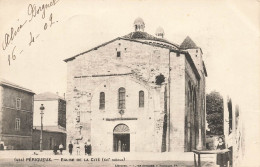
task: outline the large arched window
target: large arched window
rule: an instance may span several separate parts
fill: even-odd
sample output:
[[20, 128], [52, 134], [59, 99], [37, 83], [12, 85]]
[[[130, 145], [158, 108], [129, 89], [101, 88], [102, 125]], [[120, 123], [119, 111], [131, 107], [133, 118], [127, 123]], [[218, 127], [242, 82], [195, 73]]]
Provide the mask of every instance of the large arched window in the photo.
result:
[[125, 88], [121, 88], [123, 87], [119, 88], [118, 93], [118, 108], [120, 109], [124, 109], [125, 107]]
[[105, 93], [104, 92], [100, 92], [99, 105], [99, 109], [105, 109]]
[[139, 91], [139, 107], [142, 108], [144, 107], [144, 91]]

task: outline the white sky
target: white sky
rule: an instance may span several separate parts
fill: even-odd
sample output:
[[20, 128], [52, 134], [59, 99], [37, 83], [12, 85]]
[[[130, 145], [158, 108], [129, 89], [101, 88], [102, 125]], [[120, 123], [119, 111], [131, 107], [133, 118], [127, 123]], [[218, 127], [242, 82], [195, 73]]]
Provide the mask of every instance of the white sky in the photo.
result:
[[[260, 92], [260, 73], [259, 30], [260, 26], [259, 17], [259, 1], [255, 0], [226, 1], [222, 0], [215, 0], [209, 1], [199, 0], [195, 2], [186, 0], [182, 1], [166, 1], [162, 2], [158, 1], [137, 0], [133, 1], [100, 1], [60, 0], [56, 5], [46, 10], [46, 18], [43, 20], [38, 16], [24, 26], [6, 51], [0, 50], [0, 76], [8, 80], [31, 89], [37, 93], [48, 91], [53, 92], [60, 92], [60, 95], [66, 92], [66, 64], [63, 60], [116, 37], [125, 35], [133, 31], [133, 22], [136, 17], [142, 17], [146, 25], [145, 31], [153, 35], [157, 27], [162, 26], [165, 32], [165, 38], [175, 43], [180, 44], [188, 34], [196, 44], [202, 48], [205, 62], [208, 73], [207, 84], [207, 92], [214, 90], [220, 91], [224, 95], [229, 95], [240, 105], [241, 109], [245, 114], [247, 120], [256, 119], [254, 123], [251, 122], [250, 126], [259, 127], [258, 121], [260, 116], [259, 112]], [[38, 2], [38, 5], [43, 4], [38, 1], [22, 1], [15, 0], [11, 2], [6, 0], [0, 0], [0, 42], [3, 42], [5, 33], [10, 31], [11, 26], [16, 27], [24, 20], [28, 19], [27, 10], [29, 4]], [[15, 61], [11, 61], [11, 66], [8, 65], [7, 56], [11, 50], [16, 45], [17, 56]], [[43, 31], [44, 23], [48, 21], [49, 15], [53, 12], [53, 20], [59, 21], [45, 31]], [[30, 32], [34, 35], [41, 34], [29, 48]], [[252, 137], [258, 137], [259, 133], [249, 132]], [[23, 50], [22, 54], [18, 53]], [[51, 2], [47, 0], [43, 2]]]

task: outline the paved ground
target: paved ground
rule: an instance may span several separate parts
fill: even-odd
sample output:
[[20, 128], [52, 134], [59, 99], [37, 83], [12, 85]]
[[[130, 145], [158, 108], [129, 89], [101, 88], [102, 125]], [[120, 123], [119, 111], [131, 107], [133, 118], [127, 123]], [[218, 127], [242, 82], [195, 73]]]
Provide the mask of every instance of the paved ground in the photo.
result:
[[[69, 155], [67, 151], [63, 151], [63, 155], [53, 155], [52, 151], [45, 151], [41, 152], [32, 150], [25, 151], [15, 150], [17, 151], [0, 151], [0, 167], [11, 167], [15, 166], [22, 167], [43, 167], [47, 166], [60, 167], [66, 167], [75, 166], [79, 167], [94, 166], [100, 167], [98, 166], [129, 167], [194, 167], [193, 157], [193, 153], [184, 153], [180, 154], [172, 153], [108, 153], [95, 153], [91, 156], [83, 155]], [[201, 157], [203, 167], [214, 167], [215, 161], [215, 156], [208, 155]]]

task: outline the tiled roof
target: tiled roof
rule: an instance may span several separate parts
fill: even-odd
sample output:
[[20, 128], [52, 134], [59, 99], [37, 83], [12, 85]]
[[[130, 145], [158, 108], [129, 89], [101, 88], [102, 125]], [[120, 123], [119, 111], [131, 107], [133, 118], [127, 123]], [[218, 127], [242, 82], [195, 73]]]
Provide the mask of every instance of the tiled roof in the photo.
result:
[[21, 90], [32, 93], [34, 94], [35, 93], [31, 90], [18, 85], [6, 80], [2, 78], [0, 78], [0, 85], [3, 85], [7, 86]]
[[188, 49], [195, 49], [199, 48], [192, 40], [188, 35], [184, 40], [180, 46], [180, 49], [185, 49], [183, 50]]
[[45, 92], [45, 93], [38, 94], [34, 96], [34, 100], [39, 101], [44, 100], [42, 101], [53, 100], [64, 99], [64, 98], [54, 93], [49, 92]]
[[178, 45], [168, 41], [169, 40], [163, 39], [165, 38], [160, 38], [154, 37], [154, 36], [147, 33], [146, 32], [136, 31], [137, 32], [132, 32], [124, 36], [121, 37], [124, 38], [129, 39], [144, 40], [150, 40], [162, 42], [170, 44], [176, 46], [174, 47], [179, 47]]

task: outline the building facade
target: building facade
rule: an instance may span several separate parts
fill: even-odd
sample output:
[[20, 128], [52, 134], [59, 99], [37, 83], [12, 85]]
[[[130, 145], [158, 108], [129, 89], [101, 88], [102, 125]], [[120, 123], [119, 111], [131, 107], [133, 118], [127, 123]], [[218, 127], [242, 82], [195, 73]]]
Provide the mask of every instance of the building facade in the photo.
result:
[[205, 144], [205, 87], [207, 72], [202, 57], [202, 51], [188, 36], [180, 46], [174, 43], [170, 42], [164, 38], [164, 31], [160, 26], [156, 31], [156, 36], [151, 35], [144, 31], [146, 25], [141, 18], [137, 18], [134, 23], [134, 31], [124, 36], [112, 40], [87, 51], [65, 60], [67, 64], [67, 140], [72, 140], [81, 143], [91, 140], [93, 151], [104, 152], [119, 152], [124, 151], [129, 152], [161, 152], [166, 151], [173, 152], [177, 151], [181, 152], [190, 151], [196, 148], [202, 148]]
[[33, 107], [34, 93], [30, 90], [17, 85], [10, 82], [2, 79], [0, 82], [0, 139], [1, 143], [5, 146], [5, 149], [26, 150], [32, 150], [32, 138], [33, 116]]
[[224, 137], [227, 148], [230, 150], [229, 155], [230, 153], [229, 160], [229, 165], [232, 166], [239, 166], [241, 163], [243, 159], [245, 152], [245, 141], [244, 127], [243, 116], [239, 106], [236, 102], [235, 98], [225, 97], [224, 98]]
[[55, 145], [59, 145], [62, 144], [66, 147], [66, 103], [65, 98], [63, 98], [56, 94], [48, 92], [44, 93], [43, 93], [35, 95], [34, 102], [34, 111], [35, 111], [33, 119], [34, 120], [33, 127], [33, 149], [39, 149], [40, 147], [40, 141], [41, 119], [41, 114], [40, 108], [41, 104], [43, 104], [45, 108], [43, 116], [43, 149], [46, 150], [52, 150]]

